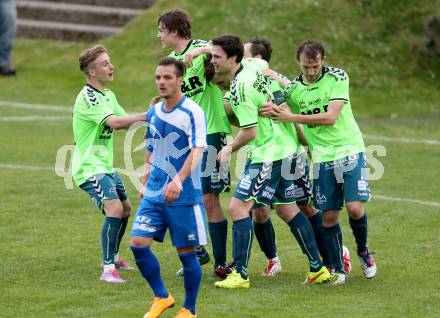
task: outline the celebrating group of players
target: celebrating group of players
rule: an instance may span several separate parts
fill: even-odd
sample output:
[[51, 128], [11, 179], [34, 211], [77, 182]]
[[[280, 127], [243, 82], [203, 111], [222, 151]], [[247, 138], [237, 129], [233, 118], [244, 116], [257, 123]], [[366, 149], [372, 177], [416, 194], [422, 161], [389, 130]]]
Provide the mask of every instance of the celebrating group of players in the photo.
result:
[[[128, 128], [133, 122], [146, 121], [146, 182], [132, 228], [131, 248], [138, 268], [153, 290], [155, 298], [145, 318], [159, 317], [162, 312], [174, 305], [174, 298], [165, 287], [160, 274], [160, 265], [150, 247], [153, 241], [163, 241], [167, 228], [183, 266], [178, 273], [184, 277], [185, 301], [176, 318], [195, 317], [195, 305], [202, 276], [201, 265], [209, 262], [210, 257], [203, 245], [207, 245], [206, 215], [214, 260], [215, 286], [223, 288], [250, 288], [248, 266], [254, 234], [269, 263], [262, 274], [271, 277], [281, 271], [281, 263], [277, 255], [274, 229], [269, 215], [271, 205], [288, 227], [310, 263], [305, 284], [344, 284], [351, 269], [348, 251], [342, 244], [342, 235], [338, 220], [340, 211], [345, 203], [363, 274], [368, 279], [376, 275], [376, 264], [367, 246], [367, 215], [362, 204], [371, 198], [366, 175], [365, 148], [362, 135], [352, 113], [349, 95], [349, 78], [343, 70], [325, 66], [324, 47], [318, 41], [307, 40], [297, 48], [296, 59], [302, 73], [291, 81], [268, 68], [272, 50], [269, 40], [258, 38], [243, 43], [237, 35], [221, 35], [209, 41], [193, 40], [191, 34], [191, 18], [184, 10], [169, 10], [158, 18], [158, 35], [163, 47], [174, 51], [158, 63], [155, 76], [160, 98], [154, 98], [147, 113], [127, 115], [117, 102], [113, 93], [104, 86], [113, 79], [113, 67], [105, 47], [98, 45], [80, 54], [80, 68], [86, 75], [87, 83], [77, 97], [73, 115], [74, 140], [77, 147], [73, 160], [73, 174], [75, 182], [86, 191], [105, 216], [102, 233], [103, 260], [101, 280], [113, 283], [123, 283], [117, 268], [130, 269], [129, 265], [118, 256], [119, 244], [124, 234], [131, 208], [123, 183], [113, 167], [112, 129]], [[233, 262], [227, 263], [227, 244], [228, 222], [220, 202], [220, 194], [230, 189], [229, 165], [231, 154], [245, 146], [248, 153], [246, 166], [229, 203], [228, 210], [232, 222]], [[239, 128], [230, 142], [226, 143], [226, 136], [232, 132], [231, 124]], [[312, 162], [313, 182], [309, 181], [308, 154]]]

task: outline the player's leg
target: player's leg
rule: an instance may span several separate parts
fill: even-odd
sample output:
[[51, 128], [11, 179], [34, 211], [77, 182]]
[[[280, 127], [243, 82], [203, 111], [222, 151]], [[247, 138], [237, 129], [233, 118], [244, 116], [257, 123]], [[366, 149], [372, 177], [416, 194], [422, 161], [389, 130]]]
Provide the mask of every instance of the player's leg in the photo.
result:
[[107, 282], [123, 283], [125, 281], [119, 277], [119, 274], [115, 268], [114, 259], [114, 252], [116, 248], [118, 240], [118, 234], [121, 222], [121, 218], [123, 213], [123, 208], [116, 191], [116, 185], [110, 175], [106, 174], [99, 174], [92, 177], [80, 186], [80, 188], [87, 192], [90, 196], [95, 204], [105, 216], [102, 228], [101, 235], [102, 250], [103, 258], [102, 257], [103, 272], [100, 279]]
[[275, 235], [275, 231], [272, 223], [270, 217], [270, 207], [265, 205], [258, 204], [254, 204], [252, 211], [253, 224], [254, 228], [255, 236], [256, 237], [260, 247], [263, 252], [268, 260], [268, 264], [262, 273], [263, 276], [274, 276], [282, 270], [281, 263], [277, 255]]
[[217, 154], [226, 145], [226, 135], [222, 133], [207, 134], [207, 141], [208, 147], [205, 149], [202, 160], [202, 186], [204, 203], [208, 221], [208, 225], [214, 259], [214, 272], [222, 276], [226, 275], [226, 255], [227, 233], [228, 223], [220, 202], [220, 193], [229, 191], [230, 183], [230, 178], [229, 167], [221, 167], [217, 159]]
[[169, 308], [174, 306], [174, 298], [166, 289], [161, 276], [160, 263], [151, 249], [153, 239], [162, 242], [166, 231], [166, 226], [161, 213], [160, 208], [144, 198], [141, 202], [132, 225], [131, 238], [130, 246], [132, 251], [138, 268], [141, 274], [148, 283], [154, 294], [154, 299], [151, 307], [144, 317], [147, 318], [159, 317], [162, 312]]
[[292, 160], [292, 164], [294, 167], [295, 171], [293, 183], [294, 183], [294, 188], [293, 192], [296, 203], [300, 209], [309, 220], [312, 226], [314, 232], [316, 243], [323, 261], [324, 265], [328, 266], [328, 258], [325, 246], [322, 220], [322, 213], [314, 208], [313, 203], [312, 185], [309, 176], [309, 167], [307, 161], [307, 153], [302, 151], [296, 158], [296, 160]]
[[343, 205], [343, 188], [341, 180], [338, 182], [335, 169], [336, 162], [330, 162], [318, 163], [314, 164], [314, 181], [313, 186], [314, 204], [319, 210], [323, 211], [323, 225], [325, 246], [328, 256], [328, 260], [331, 271], [333, 275], [332, 284], [342, 284], [346, 282], [346, 277], [343, 264], [343, 250], [342, 233], [339, 222], [339, 212]]
[[122, 204], [123, 211], [122, 214], [120, 226], [118, 234], [118, 240], [116, 245], [114, 259], [116, 268], [121, 269], [133, 269], [128, 263], [119, 256], [119, 252], [121, 241], [124, 236], [130, 215], [132, 207], [122, 180], [117, 172], [116, 172], [111, 175], [115, 181], [117, 193]]
[[344, 198], [346, 202], [346, 206], [349, 217], [349, 223], [356, 241], [357, 247], [357, 254], [360, 261], [364, 276], [367, 278], [373, 278], [375, 275], [377, 270], [375, 261], [372, 253], [369, 252], [367, 243], [368, 235], [368, 220], [363, 203], [368, 201], [371, 195], [368, 185], [366, 174], [366, 165], [364, 152], [350, 157], [351, 159], [346, 165], [351, 168], [344, 172]]
[[178, 255], [183, 267], [183, 272], [185, 295], [184, 303], [178, 317], [195, 317], [196, 303], [202, 277], [202, 270], [196, 254], [195, 246], [206, 245], [207, 241], [206, 223], [204, 206], [201, 204], [186, 206], [164, 206], [164, 210], [166, 214], [167, 224], [168, 224], [173, 245], [177, 248]]

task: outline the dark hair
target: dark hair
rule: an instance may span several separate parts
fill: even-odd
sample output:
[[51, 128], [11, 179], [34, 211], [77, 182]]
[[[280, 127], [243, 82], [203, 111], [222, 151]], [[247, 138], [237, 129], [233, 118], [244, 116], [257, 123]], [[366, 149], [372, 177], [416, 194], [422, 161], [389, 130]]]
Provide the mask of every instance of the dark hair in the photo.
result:
[[297, 60], [299, 60], [301, 55], [304, 54], [308, 58], [312, 59], [316, 59], [319, 54], [322, 59], [324, 56], [324, 49], [323, 45], [319, 42], [315, 40], [306, 40], [301, 44], [297, 50], [296, 57]]
[[87, 74], [90, 64], [94, 62], [101, 54], [106, 53], [108, 52], [106, 48], [103, 45], [99, 44], [84, 50], [80, 53], [79, 60], [79, 64], [81, 71], [82, 71]]
[[180, 9], [176, 9], [174, 10], [170, 10], [166, 12], [159, 16], [158, 23], [162, 22], [165, 26], [168, 31], [176, 31], [179, 36], [186, 39], [191, 39], [191, 31], [192, 23], [190, 15], [186, 12]]
[[179, 61], [174, 58], [170, 57], [164, 57], [159, 61], [158, 66], [163, 66], [174, 65], [175, 67], [176, 72], [176, 77], [180, 77], [184, 76], [185, 72], [185, 66], [183, 62]]
[[251, 45], [250, 51], [253, 57], [257, 55], [261, 55], [262, 59], [268, 62], [269, 62], [271, 57], [272, 51], [272, 47], [270, 41], [264, 38], [258, 37], [252, 39], [245, 42], [246, 43], [250, 43]]
[[215, 37], [212, 41], [213, 46], [217, 45], [221, 47], [226, 54], [228, 58], [234, 56], [236, 56], [236, 62], [239, 63], [242, 61], [244, 53], [244, 48], [239, 36], [233, 35], [220, 35], [222, 36]]

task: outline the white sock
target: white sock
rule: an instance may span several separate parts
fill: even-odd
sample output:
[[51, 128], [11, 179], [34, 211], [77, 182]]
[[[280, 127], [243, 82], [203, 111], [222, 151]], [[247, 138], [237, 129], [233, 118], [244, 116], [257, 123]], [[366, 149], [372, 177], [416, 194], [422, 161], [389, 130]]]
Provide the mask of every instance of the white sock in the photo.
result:
[[114, 255], [114, 262], [117, 263], [115, 262], [119, 261], [119, 254], [117, 253], [115, 254]]
[[103, 265], [104, 274], [105, 273], [107, 273], [112, 271], [115, 270], [115, 265], [113, 264], [109, 264], [107, 265]]
[[278, 257], [279, 256], [276, 256], [270, 260], [273, 262], [281, 263], [280, 262], [280, 261]]

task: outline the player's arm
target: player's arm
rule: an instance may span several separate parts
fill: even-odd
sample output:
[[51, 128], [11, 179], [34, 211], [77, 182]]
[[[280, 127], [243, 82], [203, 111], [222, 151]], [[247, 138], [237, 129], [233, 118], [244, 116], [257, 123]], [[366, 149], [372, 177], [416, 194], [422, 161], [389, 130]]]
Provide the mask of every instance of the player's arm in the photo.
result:
[[145, 188], [145, 186], [149, 178], [151, 168], [151, 164], [153, 153], [147, 150], [146, 152], [145, 159], [145, 173], [143, 177], [143, 185], [139, 193], [139, 198], [142, 199], [144, 194]]
[[340, 100], [335, 100], [330, 102], [327, 107], [327, 111], [322, 113], [307, 115], [297, 114], [293, 114], [288, 106], [277, 107], [272, 109], [272, 113], [271, 117], [276, 120], [287, 122], [292, 122], [301, 124], [312, 125], [319, 125], [330, 126], [335, 124], [344, 105], [346, 101]]
[[164, 192], [164, 198], [165, 202], [172, 202], [176, 200], [179, 196], [183, 188], [182, 184], [186, 179], [198, 166], [202, 158], [203, 151], [203, 147], [195, 147], [191, 149], [191, 150], [182, 167], [176, 175], [172, 180], [167, 186]]
[[124, 129], [129, 128], [133, 123], [141, 121], [145, 121], [147, 112], [142, 112], [144, 113], [141, 113], [130, 115], [119, 116], [115, 115], [111, 115], [105, 120], [105, 124], [115, 130]]
[[186, 53], [185, 56], [184, 63], [186, 67], [191, 67], [193, 59], [202, 54], [209, 53], [211, 52], [211, 46], [208, 46], [204, 47], [199, 47], [195, 49], [190, 52]]
[[223, 147], [221, 151], [218, 154], [217, 159], [222, 163], [230, 162], [229, 161], [231, 153], [235, 152], [247, 144], [256, 137], [257, 130], [256, 126], [251, 126], [253, 127], [241, 128], [239, 131], [232, 141], [232, 142]]
[[276, 81], [284, 88], [292, 82], [290, 80], [281, 74], [276, 72], [271, 69], [266, 69], [262, 71], [262, 73], [264, 76]]
[[300, 124], [294, 123], [295, 128], [297, 133], [298, 139], [298, 140], [300, 143], [302, 145], [306, 147], [308, 146], [308, 143], [304, 134], [304, 129], [302, 125]]

